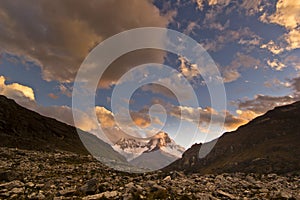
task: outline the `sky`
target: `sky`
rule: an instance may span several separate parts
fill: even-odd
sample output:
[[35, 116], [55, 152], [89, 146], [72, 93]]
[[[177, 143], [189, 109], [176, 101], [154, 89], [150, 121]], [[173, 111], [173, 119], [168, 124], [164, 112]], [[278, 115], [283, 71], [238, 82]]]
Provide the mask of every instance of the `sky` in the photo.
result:
[[[162, 128], [180, 145], [188, 147], [197, 142], [202, 142], [216, 138], [224, 132], [233, 130], [275, 107], [300, 100], [300, 1], [288, 0], [271, 1], [265, 0], [189, 0], [184, 1], [178, 0], [130, 0], [126, 1], [106, 0], [97, 1], [63, 0], [18, 1], [2, 0], [0, 6], [0, 93], [31, 109], [69, 124], [74, 125], [72, 113], [72, 93], [75, 77], [83, 61], [94, 48], [103, 41], [123, 31], [144, 27], [158, 27], [171, 29], [187, 35], [195, 40], [207, 51], [219, 70], [226, 92], [226, 110], [213, 109], [207, 86], [195, 64], [188, 61], [185, 57], [161, 50], [147, 49], [134, 51], [121, 56], [112, 63], [102, 76], [95, 97], [95, 112], [98, 119], [97, 123], [86, 113], [80, 113], [80, 123], [75, 125], [84, 130], [97, 134], [98, 123], [113, 138], [121, 137], [124, 132], [120, 131], [115, 119], [118, 113], [113, 113], [111, 104], [112, 92], [120, 84], [118, 80], [128, 71], [139, 65], [147, 63], [159, 63], [169, 66], [186, 78], [194, 90], [199, 102], [199, 107], [181, 105], [169, 88], [154, 84], [144, 85], [136, 90], [130, 98], [123, 100], [129, 102], [131, 119], [135, 128], [128, 125], [127, 134], [135, 136], [137, 128], [147, 137]], [[218, 119], [225, 118], [224, 127], [220, 133], [208, 129], [209, 123], [213, 128], [222, 125], [218, 120], [211, 122], [212, 116]], [[179, 122], [182, 122], [182, 133], [177, 133]], [[166, 83], [171, 81], [172, 76], [163, 79]], [[175, 85], [182, 93], [186, 88]], [[149, 117], [149, 110], [154, 113], [153, 117]], [[143, 72], [148, 76], [152, 71]], [[187, 113], [183, 118], [181, 112]]]

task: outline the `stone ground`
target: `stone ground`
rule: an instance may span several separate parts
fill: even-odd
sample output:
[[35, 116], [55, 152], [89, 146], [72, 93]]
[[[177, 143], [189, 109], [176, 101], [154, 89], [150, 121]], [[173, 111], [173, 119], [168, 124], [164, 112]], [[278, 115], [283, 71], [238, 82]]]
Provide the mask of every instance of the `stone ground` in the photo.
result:
[[201, 199], [205, 200], [214, 199], [300, 199], [300, 175], [290, 175], [282, 176], [274, 174], [248, 174], [238, 173], [215, 175], [210, 174], [206, 175], [193, 174], [191, 175], [185, 175], [179, 172], [156, 172], [144, 174], [129, 174], [112, 170], [104, 166], [90, 156], [86, 156], [78, 155], [66, 152], [58, 152], [52, 153], [23, 150], [7, 148], [0, 148], [0, 199], [84, 199], [88, 200], [93, 199]]

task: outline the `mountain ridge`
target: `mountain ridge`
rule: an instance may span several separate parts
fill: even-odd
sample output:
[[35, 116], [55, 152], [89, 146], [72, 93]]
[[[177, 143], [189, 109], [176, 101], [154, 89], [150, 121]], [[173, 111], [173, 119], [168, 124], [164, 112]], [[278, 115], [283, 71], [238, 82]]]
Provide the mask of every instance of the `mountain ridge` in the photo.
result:
[[[43, 116], [38, 113], [23, 107], [18, 104], [13, 100], [1, 95], [0, 96], [0, 146], [5, 147], [9, 147], [32, 150], [45, 151], [49, 151], [49, 152], [57, 150], [67, 151], [79, 154], [87, 155], [91, 152], [97, 156], [103, 156], [101, 154], [109, 154], [111, 159], [126, 162], [125, 158], [113, 150], [109, 145], [90, 133], [85, 132], [70, 125], [68, 125], [53, 118]], [[81, 142], [80, 138], [84, 138], [87, 145]]]
[[[300, 137], [300, 101], [293, 104], [277, 107], [254, 119], [248, 123], [240, 127], [235, 131], [225, 133], [218, 139], [216, 144], [212, 150], [205, 158], [201, 159], [199, 157], [200, 148], [204, 148], [210, 143], [202, 144], [195, 144], [184, 153], [181, 159], [177, 160], [162, 170], [168, 171], [172, 170], [183, 171], [187, 173], [191, 173], [198, 172], [203, 174], [208, 173], [247, 172], [246, 173], [256, 172], [265, 173], [280, 173], [299, 172], [300, 166], [300, 149], [299, 145]], [[216, 142], [214, 140], [210, 142]]]

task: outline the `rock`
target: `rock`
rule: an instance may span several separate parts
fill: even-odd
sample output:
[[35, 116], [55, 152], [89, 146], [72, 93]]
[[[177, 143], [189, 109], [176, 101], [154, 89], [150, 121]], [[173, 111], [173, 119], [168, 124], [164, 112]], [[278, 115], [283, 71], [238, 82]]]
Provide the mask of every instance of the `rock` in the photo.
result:
[[24, 192], [24, 188], [14, 188], [10, 191], [15, 194], [20, 194]]
[[29, 183], [26, 183], [26, 186], [31, 188], [35, 186], [35, 184], [31, 182], [27, 182]]
[[61, 200], [63, 198], [61, 197], [54, 197], [53, 200]]
[[134, 189], [135, 187], [134, 183], [132, 182], [129, 183], [124, 186], [130, 191]]
[[219, 194], [221, 196], [228, 197], [226, 198], [233, 199], [238, 199], [233, 195], [228, 193], [221, 190], [217, 190], [217, 194]]
[[88, 181], [85, 185], [80, 188], [80, 191], [84, 193], [84, 194], [91, 195], [96, 193], [97, 189], [98, 180], [96, 179], [92, 179]]
[[171, 176], [168, 176], [163, 179], [165, 181], [171, 181], [172, 180]]
[[32, 193], [27, 196], [29, 200], [30, 199], [36, 199], [37, 198], [37, 194], [34, 192]]
[[294, 196], [289, 193], [290, 192], [285, 191], [281, 191], [279, 197], [285, 199], [290, 199]]
[[171, 178], [174, 179], [180, 177], [184, 177], [185, 175], [181, 172], [174, 171], [169, 174], [171, 174]]
[[195, 196], [195, 198], [199, 200], [211, 200], [212, 198], [213, 197], [209, 194], [201, 193], [197, 193], [193, 195]]
[[254, 184], [254, 186], [257, 182], [252, 176], [248, 175], [246, 176], [246, 180], [252, 184]]
[[3, 181], [10, 181], [14, 180], [16, 176], [15, 173], [14, 173], [11, 171], [10, 170], [4, 171], [1, 170], [0, 173], [0, 179], [1, 183]]
[[[14, 180], [9, 182], [4, 181], [0, 181], [0, 199], [35, 199], [53, 199], [57, 200], [86, 199], [102, 199], [100, 198], [120, 199], [200, 199], [204, 200], [209, 199], [213, 200], [224, 199], [300, 199], [299, 192], [299, 186], [300, 174], [282, 175], [270, 174], [258, 174], [232, 173], [216, 175], [212, 174], [208, 174], [204, 175], [196, 173], [186, 175], [182, 173], [172, 172], [167, 174], [164, 172], [153, 172], [140, 175], [118, 172], [104, 166], [100, 163], [87, 156], [78, 155], [67, 152], [59, 152], [57, 155], [49, 152], [40, 152], [6, 148], [0, 147], [0, 154], [12, 158], [8, 159], [0, 156], [0, 165], [3, 171], [9, 171], [14, 166], [14, 170], [21, 174], [23, 178]], [[38, 167], [42, 165], [43, 171]]]
[[112, 198], [117, 196], [120, 194], [116, 191], [110, 191], [112, 192], [106, 191], [108, 192], [105, 192], [98, 194], [87, 196], [81, 199], [86, 200], [96, 200], [104, 197], [108, 198]]
[[167, 189], [157, 184], [154, 184], [151, 189], [152, 191], [165, 190]]
[[7, 183], [0, 184], [0, 188], [12, 189], [13, 188], [23, 187], [24, 185], [24, 183], [18, 180], [14, 180], [16, 181], [12, 181]]
[[59, 191], [59, 194], [62, 196], [69, 196], [74, 194], [75, 192], [76, 194], [76, 190], [72, 189], [67, 189]]
[[151, 187], [152, 186], [155, 184], [156, 184], [156, 182], [151, 180], [150, 180], [146, 182], [146, 185]]
[[46, 198], [44, 194], [40, 192], [39, 193], [37, 196], [37, 197], [39, 200], [44, 199]]
[[144, 188], [137, 184], [136, 186], [135, 186], [137, 191], [142, 191]]
[[1, 197], [9, 197], [10, 195], [10, 193], [8, 192], [3, 192], [5, 193], [1, 193], [0, 196]]
[[269, 174], [268, 173], [267, 178], [271, 179], [275, 179], [277, 176], [277, 174], [272, 173], [274, 174]]
[[44, 184], [36, 184], [35, 188], [40, 189], [41, 189], [46, 185]]
[[264, 188], [258, 190], [260, 191], [258, 192], [263, 193], [268, 193], [270, 191], [268, 189]]

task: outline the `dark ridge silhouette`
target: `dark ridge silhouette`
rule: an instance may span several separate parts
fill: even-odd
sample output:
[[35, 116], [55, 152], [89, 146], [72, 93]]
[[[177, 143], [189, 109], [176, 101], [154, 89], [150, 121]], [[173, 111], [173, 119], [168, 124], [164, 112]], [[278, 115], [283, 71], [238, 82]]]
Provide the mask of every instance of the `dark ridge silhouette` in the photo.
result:
[[80, 136], [78, 134], [75, 127], [66, 124], [51, 118], [43, 116], [33, 111], [27, 109], [19, 105], [13, 100], [9, 99], [4, 96], [0, 95], [0, 147], [10, 147], [22, 149], [44, 151], [52, 152], [58, 150], [67, 151], [79, 154], [87, 155], [89, 153], [79, 138], [84, 138], [88, 146], [89, 150], [93, 152], [93, 155], [101, 157], [109, 157], [110, 159], [119, 161], [126, 162], [125, 158], [117, 152], [112, 149], [112, 147], [95, 136], [91, 134], [78, 129]]
[[256, 118], [247, 124], [240, 127], [235, 131], [223, 134], [218, 140], [212, 151], [204, 159], [199, 159], [199, 150], [203, 144], [195, 144], [183, 154], [182, 158], [174, 162], [165, 168], [164, 171], [176, 170], [188, 173], [198, 172], [203, 174], [208, 173], [242, 172], [265, 173], [284, 173], [295, 172], [299, 173], [300, 169], [300, 101], [289, 105], [277, 107], [263, 115]]

